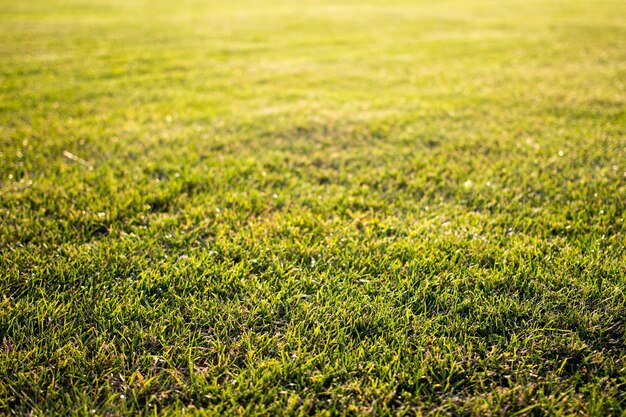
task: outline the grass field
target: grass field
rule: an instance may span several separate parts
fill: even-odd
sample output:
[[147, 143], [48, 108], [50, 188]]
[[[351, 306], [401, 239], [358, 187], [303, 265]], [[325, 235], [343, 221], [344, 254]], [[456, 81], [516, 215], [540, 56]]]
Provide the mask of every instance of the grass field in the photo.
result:
[[423, 415], [626, 415], [626, 2], [565, 0], [495, 1], [324, 0], [282, 1], [0, 0], [0, 414], [31, 415]]

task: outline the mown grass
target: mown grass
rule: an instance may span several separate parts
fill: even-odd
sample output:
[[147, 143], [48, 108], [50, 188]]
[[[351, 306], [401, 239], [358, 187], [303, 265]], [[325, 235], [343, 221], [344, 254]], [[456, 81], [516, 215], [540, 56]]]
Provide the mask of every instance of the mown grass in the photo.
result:
[[151, 414], [292, 415], [618, 415], [626, 413], [626, 253], [625, 249], [626, 161], [625, 117], [626, 3], [619, 1], [485, 1], [241, 1], [1, 0], [0, 9], [0, 413], [23, 415]]

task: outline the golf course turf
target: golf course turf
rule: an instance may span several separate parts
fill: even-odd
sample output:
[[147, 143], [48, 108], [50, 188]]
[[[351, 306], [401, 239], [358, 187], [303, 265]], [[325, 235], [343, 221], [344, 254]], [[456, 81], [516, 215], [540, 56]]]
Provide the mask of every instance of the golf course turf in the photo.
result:
[[626, 7], [625, 1], [539, 0], [300, 0], [0, 0], [0, 415], [325, 415], [533, 415], [625, 415], [626, 409]]

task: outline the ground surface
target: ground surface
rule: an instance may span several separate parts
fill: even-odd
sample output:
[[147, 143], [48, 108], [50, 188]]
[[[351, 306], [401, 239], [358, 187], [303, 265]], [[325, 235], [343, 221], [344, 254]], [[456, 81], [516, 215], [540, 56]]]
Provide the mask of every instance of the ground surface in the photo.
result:
[[122, 414], [126, 413], [291, 414], [551, 414], [618, 415], [626, 412], [626, 115], [626, 2], [568, 1], [258, 1], [0, 0], [0, 414]]

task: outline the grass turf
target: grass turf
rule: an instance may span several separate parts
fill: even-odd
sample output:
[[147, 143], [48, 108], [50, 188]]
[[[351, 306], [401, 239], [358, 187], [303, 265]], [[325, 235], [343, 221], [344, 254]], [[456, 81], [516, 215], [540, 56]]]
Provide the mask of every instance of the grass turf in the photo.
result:
[[253, 1], [1, 0], [0, 9], [0, 414], [281, 414], [602, 415], [626, 413], [626, 255], [625, 251], [626, 157], [625, 127], [626, 3], [554, 0], [466, 1]]

